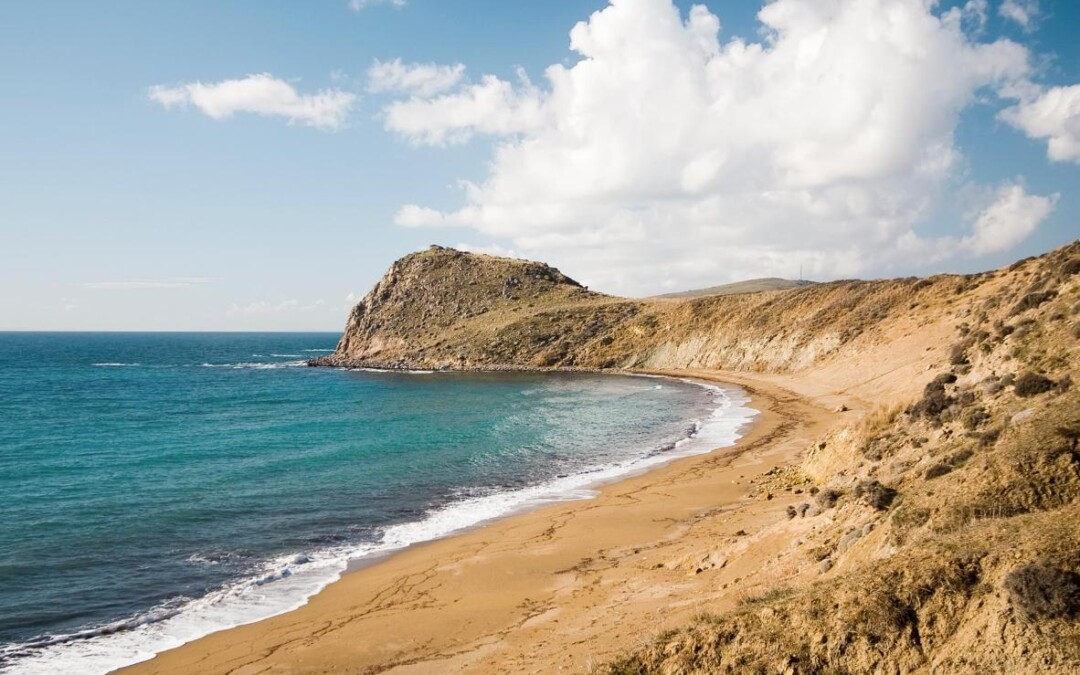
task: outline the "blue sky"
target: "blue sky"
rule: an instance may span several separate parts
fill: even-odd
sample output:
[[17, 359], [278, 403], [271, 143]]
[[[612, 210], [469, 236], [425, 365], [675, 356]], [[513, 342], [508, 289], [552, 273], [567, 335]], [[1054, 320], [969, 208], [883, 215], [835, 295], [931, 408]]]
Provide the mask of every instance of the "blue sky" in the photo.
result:
[[[0, 330], [338, 330], [348, 308], [399, 255], [436, 243], [545, 259], [601, 291], [646, 294], [771, 274], [793, 276], [802, 265], [812, 279], [984, 270], [1077, 238], [1080, 120], [1080, 6], [1067, 1], [994, 0], [926, 6], [921, 0], [857, 0], [863, 12], [836, 10], [833, 0], [729, 1], [704, 2], [704, 10], [666, 0], [506, 2], [422, 0], [350, 8], [347, 0], [306, 2], [7, 2], [0, 6], [0, 234]], [[295, 108], [262, 91], [263, 84], [297, 98]], [[229, 81], [252, 85], [236, 93], [218, 86]], [[370, 68], [394, 62], [377, 81]], [[881, 78], [865, 79], [875, 58]], [[558, 85], [544, 72], [558, 64]]]

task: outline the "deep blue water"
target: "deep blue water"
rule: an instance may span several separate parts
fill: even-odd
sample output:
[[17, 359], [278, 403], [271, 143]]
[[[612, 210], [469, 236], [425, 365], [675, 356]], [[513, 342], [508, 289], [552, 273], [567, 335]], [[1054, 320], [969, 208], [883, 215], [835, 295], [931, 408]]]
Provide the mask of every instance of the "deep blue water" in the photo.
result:
[[334, 348], [336, 334], [14, 334], [0, 334], [0, 668], [16, 672], [103, 672], [221, 627], [246, 622], [296, 606], [342, 571], [346, 559], [436, 537], [544, 500], [580, 495], [588, 483], [652, 463], [693, 432], [697, 421], [712, 419], [712, 446], [731, 441], [741, 421], [738, 395], [671, 380], [589, 375], [382, 373], [306, 368], [302, 361]]

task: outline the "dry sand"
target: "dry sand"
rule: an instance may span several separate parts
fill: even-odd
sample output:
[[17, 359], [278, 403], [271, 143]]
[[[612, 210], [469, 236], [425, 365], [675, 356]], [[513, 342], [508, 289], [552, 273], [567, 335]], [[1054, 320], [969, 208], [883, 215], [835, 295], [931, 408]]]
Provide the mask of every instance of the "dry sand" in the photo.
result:
[[[811, 528], [826, 526], [817, 519], [786, 519], [786, 505], [808, 500], [782, 473], [765, 476], [772, 468], [795, 463], [811, 441], [858, 411], [860, 400], [826, 387], [807, 387], [807, 380], [700, 371], [663, 373], [734, 383], [746, 388], [760, 416], [736, 446], [681, 460], [602, 488], [596, 499], [558, 504], [505, 519], [463, 534], [409, 549], [345, 576], [293, 612], [250, 625], [216, 633], [119, 672], [128, 675], [378, 673], [534, 673], [581, 672], [690, 619], [705, 606], [715, 611], [787, 582], [817, 573], [807, 556], [791, 555]], [[857, 410], [842, 414], [831, 412], [841, 402]]]

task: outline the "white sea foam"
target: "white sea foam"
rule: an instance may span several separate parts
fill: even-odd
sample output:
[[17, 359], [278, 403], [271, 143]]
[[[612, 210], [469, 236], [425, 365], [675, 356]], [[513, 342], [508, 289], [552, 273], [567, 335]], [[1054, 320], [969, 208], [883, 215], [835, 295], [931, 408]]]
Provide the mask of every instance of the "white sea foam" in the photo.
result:
[[417, 369], [393, 369], [379, 368], [357, 367], [347, 367], [338, 369], [342, 370], [364, 372], [379, 374], [398, 374], [425, 375], [434, 374], [440, 371]]
[[250, 369], [263, 370], [285, 368], [292, 368], [305, 367], [309, 364], [304, 360], [280, 362], [267, 363], [265, 362], [252, 362], [230, 363], [221, 364], [205, 363], [200, 364], [200, 367], [207, 368], [232, 369]]
[[95, 367], [107, 367], [111, 368], [132, 367], [138, 367], [142, 364], [138, 363], [107, 362], [102, 363], [93, 363], [92, 366]]
[[334, 349], [305, 349], [301, 352], [308, 353], [331, 353], [335, 351]]
[[[158, 653], [215, 632], [265, 619], [303, 606], [309, 598], [340, 577], [352, 560], [398, 550], [414, 544], [438, 539], [487, 522], [551, 502], [594, 497], [598, 486], [680, 458], [734, 445], [746, 425], [759, 413], [747, 407], [750, 399], [741, 390], [693, 382], [712, 391], [716, 404], [708, 418], [695, 422], [692, 433], [675, 443], [671, 449], [611, 464], [530, 487], [469, 497], [428, 513], [424, 519], [385, 528], [378, 543], [286, 555], [266, 563], [258, 574], [198, 599], [170, 603], [125, 621], [71, 635], [58, 636], [0, 651], [0, 663], [10, 660], [0, 671], [6, 675], [49, 675], [67, 673], [74, 675], [102, 675], [120, 667], [150, 659]], [[217, 367], [245, 367], [244, 363]]]

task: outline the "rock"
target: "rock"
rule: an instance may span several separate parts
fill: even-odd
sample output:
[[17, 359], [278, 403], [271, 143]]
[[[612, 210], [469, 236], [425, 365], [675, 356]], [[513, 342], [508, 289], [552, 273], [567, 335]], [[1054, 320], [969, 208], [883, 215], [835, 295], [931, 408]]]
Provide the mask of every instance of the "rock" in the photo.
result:
[[819, 569], [820, 573], [824, 574], [831, 570], [833, 566], [833, 562], [830, 558], [826, 558], [819, 562]]
[[1013, 415], [1010, 419], [1010, 423], [1015, 424], [1021, 423], [1031, 418], [1035, 412], [1035, 408], [1028, 408]]
[[842, 537], [837, 547], [837, 551], [841, 553], [846, 552], [858, 539], [862, 538], [863, 534], [862, 529], [857, 529], [848, 533]]
[[805, 502], [799, 505], [796, 509], [800, 517], [805, 517], [810, 508], [810, 504]]

